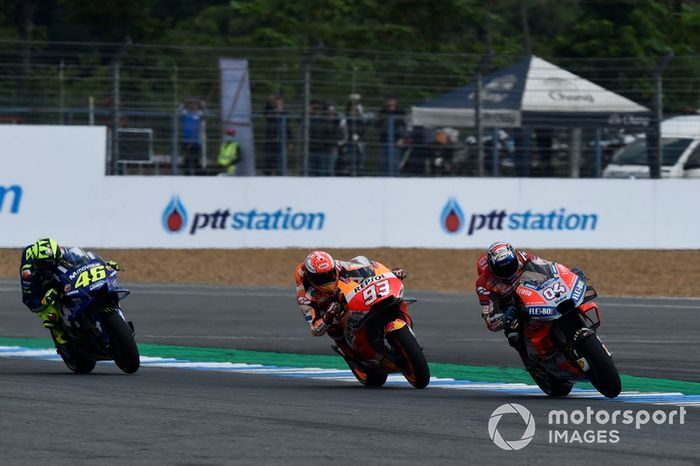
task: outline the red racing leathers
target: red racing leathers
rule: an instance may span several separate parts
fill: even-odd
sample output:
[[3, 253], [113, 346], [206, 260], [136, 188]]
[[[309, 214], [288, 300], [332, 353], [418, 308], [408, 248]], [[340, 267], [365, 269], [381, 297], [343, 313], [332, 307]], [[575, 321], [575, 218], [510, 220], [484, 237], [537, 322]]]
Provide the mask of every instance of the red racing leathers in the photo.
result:
[[508, 306], [513, 304], [515, 292], [524, 266], [531, 261], [547, 263], [538, 257], [523, 251], [518, 251], [517, 254], [520, 265], [518, 273], [511, 283], [505, 282], [494, 276], [487, 266], [486, 253], [481, 256], [477, 263], [477, 268], [478, 278], [476, 282], [476, 293], [482, 308], [482, 316], [489, 330], [494, 331], [498, 331], [503, 329], [502, 313]]

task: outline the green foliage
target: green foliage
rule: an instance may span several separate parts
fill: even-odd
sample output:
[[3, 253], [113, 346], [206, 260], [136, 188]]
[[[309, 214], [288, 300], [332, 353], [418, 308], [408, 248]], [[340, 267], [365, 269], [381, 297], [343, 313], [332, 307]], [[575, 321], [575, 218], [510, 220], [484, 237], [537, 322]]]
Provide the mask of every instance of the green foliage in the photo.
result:
[[[300, 66], [308, 49], [323, 43], [324, 48], [312, 72], [317, 92], [325, 98], [341, 100], [351, 89], [365, 94], [385, 95], [401, 90], [403, 95], [416, 101], [445, 89], [471, 81], [480, 55], [489, 48], [494, 52], [491, 68], [511, 63], [526, 53], [528, 41], [533, 52], [556, 62], [602, 85], [625, 91], [626, 95], [647, 104], [653, 92], [653, 71], [662, 56], [672, 50], [676, 56], [668, 67], [670, 75], [688, 79], [678, 84], [684, 90], [668, 98], [667, 104], [676, 109], [700, 105], [700, 88], [695, 77], [700, 76], [700, 55], [700, 2], [685, 0], [623, 0], [607, 1], [561, 0], [429, 0], [111, 0], [41, 0], [33, 17], [32, 38], [62, 41], [227, 47], [233, 52], [244, 47], [259, 49], [238, 52], [250, 60], [251, 72], [255, 72], [254, 97], [259, 100], [271, 93], [299, 94]], [[151, 69], [140, 73], [131, 68], [127, 81], [131, 95], [142, 93], [163, 102], [173, 102], [173, 94], [213, 96], [212, 86], [195, 80], [195, 70], [216, 72], [216, 58], [190, 50], [169, 49], [167, 54], [141, 50], [136, 54], [133, 47], [102, 47], [84, 55], [60, 56], [72, 65], [88, 65], [100, 68], [89, 77], [76, 70], [66, 85], [83, 80], [88, 91], [108, 96], [112, 62], [118, 57], [126, 64]], [[0, 39], [13, 40], [22, 36], [23, 2], [16, 0], [0, 0]], [[175, 92], [172, 75], [177, 64], [181, 81]], [[20, 63], [19, 50], [11, 51]], [[54, 84], [37, 84], [50, 90]], [[260, 52], [261, 46], [276, 50]], [[157, 77], [152, 68], [161, 68]]]

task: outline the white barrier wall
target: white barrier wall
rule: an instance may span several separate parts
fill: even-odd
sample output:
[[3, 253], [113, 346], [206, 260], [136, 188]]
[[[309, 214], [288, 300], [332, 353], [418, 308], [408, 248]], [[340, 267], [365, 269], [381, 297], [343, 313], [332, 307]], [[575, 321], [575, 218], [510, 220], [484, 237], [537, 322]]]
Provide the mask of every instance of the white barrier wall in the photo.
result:
[[354, 247], [483, 248], [495, 240], [507, 240], [524, 247], [551, 248], [625, 248], [700, 249], [700, 218], [695, 207], [700, 196], [700, 180], [659, 180], [479, 179], [467, 178], [411, 179], [164, 177], [104, 177], [105, 130], [97, 127], [0, 126], [1, 167], [0, 176], [0, 247], [19, 247], [43, 236], [52, 236], [65, 243], [104, 247], [135, 248]]

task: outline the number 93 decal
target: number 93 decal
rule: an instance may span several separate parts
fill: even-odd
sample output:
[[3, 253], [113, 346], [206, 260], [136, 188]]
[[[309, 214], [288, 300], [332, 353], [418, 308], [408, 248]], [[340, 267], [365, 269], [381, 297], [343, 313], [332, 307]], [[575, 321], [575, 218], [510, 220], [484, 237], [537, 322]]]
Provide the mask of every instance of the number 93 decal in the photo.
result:
[[364, 302], [365, 306], [369, 306], [376, 301], [379, 297], [387, 296], [390, 292], [390, 288], [388, 280], [385, 279], [377, 282], [371, 285], [364, 290], [363, 293]]

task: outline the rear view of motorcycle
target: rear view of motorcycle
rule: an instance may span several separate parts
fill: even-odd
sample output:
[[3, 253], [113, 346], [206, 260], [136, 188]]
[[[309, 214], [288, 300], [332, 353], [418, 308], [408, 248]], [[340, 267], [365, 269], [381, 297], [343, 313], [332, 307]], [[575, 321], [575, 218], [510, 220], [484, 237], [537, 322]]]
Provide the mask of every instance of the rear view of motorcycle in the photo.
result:
[[597, 296], [594, 288], [587, 283], [585, 276], [577, 274], [559, 264], [542, 264], [528, 263], [516, 292], [521, 306], [521, 314], [519, 336], [524, 339], [529, 360], [526, 368], [539, 387], [549, 396], [565, 396], [569, 394], [574, 384], [578, 382], [589, 381], [604, 397], [615, 398], [621, 393], [621, 380], [612, 356], [597, 334], [601, 321], [599, 308], [594, 300]]
[[63, 324], [68, 335], [69, 343], [62, 345], [54, 341], [58, 353], [71, 371], [78, 373], [88, 373], [92, 371], [99, 360], [113, 360], [124, 373], [134, 373], [139, 369], [140, 363], [139, 351], [135, 341], [133, 324], [125, 318], [120, 306], [120, 301], [129, 295], [130, 291], [117, 285], [117, 270], [110, 269], [100, 257], [76, 247], [67, 252], [63, 263], [54, 274], [54, 286], [60, 293], [59, 301]]

